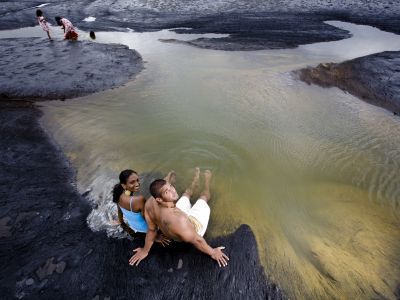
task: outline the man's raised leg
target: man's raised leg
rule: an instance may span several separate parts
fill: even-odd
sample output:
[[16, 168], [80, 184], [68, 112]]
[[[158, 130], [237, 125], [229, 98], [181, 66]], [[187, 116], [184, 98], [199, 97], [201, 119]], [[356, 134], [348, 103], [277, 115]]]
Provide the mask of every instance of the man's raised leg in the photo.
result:
[[187, 197], [190, 199], [193, 194], [198, 187], [199, 185], [200, 174], [200, 170], [199, 167], [196, 167], [195, 170], [195, 174], [191, 184], [185, 191], [182, 195]]
[[209, 201], [211, 197], [210, 188], [210, 183], [212, 175], [211, 171], [210, 170], [206, 170], [205, 172], [204, 170], [204, 188], [202, 192], [201, 193], [200, 198], [206, 201], [207, 202]]
[[176, 178], [176, 172], [172, 170], [166, 175], [167, 176], [163, 179], [165, 180], [169, 183], [173, 185], [175, 184]]

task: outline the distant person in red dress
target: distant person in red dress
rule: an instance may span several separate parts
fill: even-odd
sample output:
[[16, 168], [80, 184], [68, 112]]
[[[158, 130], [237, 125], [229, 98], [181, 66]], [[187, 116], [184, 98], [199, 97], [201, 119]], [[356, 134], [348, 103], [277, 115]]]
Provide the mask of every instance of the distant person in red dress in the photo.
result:
[[75, 29], [73, 25], [68, 19], [62, 17], [56, 16], [55, 19], [58, 25], [62, 27], [64, 31], [64, 38], [68, 40], [77, 40], [78, 38], [78, 34]]

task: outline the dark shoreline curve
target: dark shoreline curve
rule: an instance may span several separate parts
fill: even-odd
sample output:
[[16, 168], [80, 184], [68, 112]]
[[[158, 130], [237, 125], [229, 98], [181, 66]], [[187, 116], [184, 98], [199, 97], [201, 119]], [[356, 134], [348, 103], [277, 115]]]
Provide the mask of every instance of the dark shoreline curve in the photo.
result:
[[295, 72], [299, 79], [309, 84], [316, 84], [325, 87], [337, 87], [354, 95], [365, 101], [374, 105], [382, 107], [400, 116], [400, 51], [387, 51], [381, 53], [369, 55], [340, 63], [328, 63], [320, 64], [316, 67], [310, 67], [299, 70]]
[[77, 97], [120, 86], [129, 81], [143, 69], [143, 60], [139, 53], [134, 50], [130, 50], [127, 46], [116, 44], [103, 44], [86, 41], [69, 42], [65, 41], [57, 41], [51, 42], [46, 39], [36, 38], [18, 38], [14, 39], [2, 39], [0, 45], [1, 67], [0, 78], [0, 99], [39, 100], [61, 99]]
[[224, 245], [231, 259], [228, 268], [219, 268], [215, 262], [187, 244], [175, 243], [168, 248], [154, 247], [150, 256], [137, 267], [128, 266], [128, 261], [133, 249], [142, 245], [143, 240], [114, 239], [106, 237], [105, 232], [93, 232], [87, 227], [86, 218], [91, 209], [85, 198], [76, 191], [74, 174], [65, 157], [49, 139], [40, 126], [38, 120], [41, 115], [40, 110], [22, 102], [16, 102], [6, 105], [1, 101], [0, 110], [0, 134], [2, 138], [0, 145], [0, 203], [2, 208], [0, 218], [0, 289], [4, 299], [159, 299], [286, 299], [281, 290], [267, 279], [258, 257], [257, 244], [250, 228], [243, 224], [232, 234], [211, 240], [210, 244], [214, 246]]

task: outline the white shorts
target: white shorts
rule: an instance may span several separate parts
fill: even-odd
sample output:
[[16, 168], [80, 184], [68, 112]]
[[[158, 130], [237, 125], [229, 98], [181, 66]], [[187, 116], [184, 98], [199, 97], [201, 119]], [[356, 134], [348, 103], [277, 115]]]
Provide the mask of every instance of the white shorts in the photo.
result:
[[[200, 198], [196, 202], [193, 206], [192, 206], [188, 197], [183, 195], [176, 203], [176, 207], [183, 211], [188, 215], [190, 220], [194, 223], [197, 232], [200, 236], [204, 236], [208, 225], [210, 214], [210, 208], [205, 200]], [[195, 219], [193, 222], [193, 217]]]

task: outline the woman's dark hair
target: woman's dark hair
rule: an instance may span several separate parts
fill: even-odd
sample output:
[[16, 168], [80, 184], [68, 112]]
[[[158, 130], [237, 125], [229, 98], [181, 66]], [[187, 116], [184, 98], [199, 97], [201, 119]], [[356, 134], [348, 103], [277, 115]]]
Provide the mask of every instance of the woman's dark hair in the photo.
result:
[[113, 202], [118, 203], [120, 195], [124, 192], [124, 189], [121, 184], [126, 184], [128, 179], [133, 173], [137, 175], [138, 175], [136, 171], [129, 169], [122, 171], [119, 176], [119, 180], [120, 182], [114, 186], [112, 193], [113, 198]]
[[36, 16], [39, 17], [43, 16], [43, 12], [39, 9], [37, 9], [36, 12]]
[[64, 25], [61, 23], [61, 19], [63, 19], [59, 16], [57, 16], [55, 17], [56, 23], [60, 26]]

